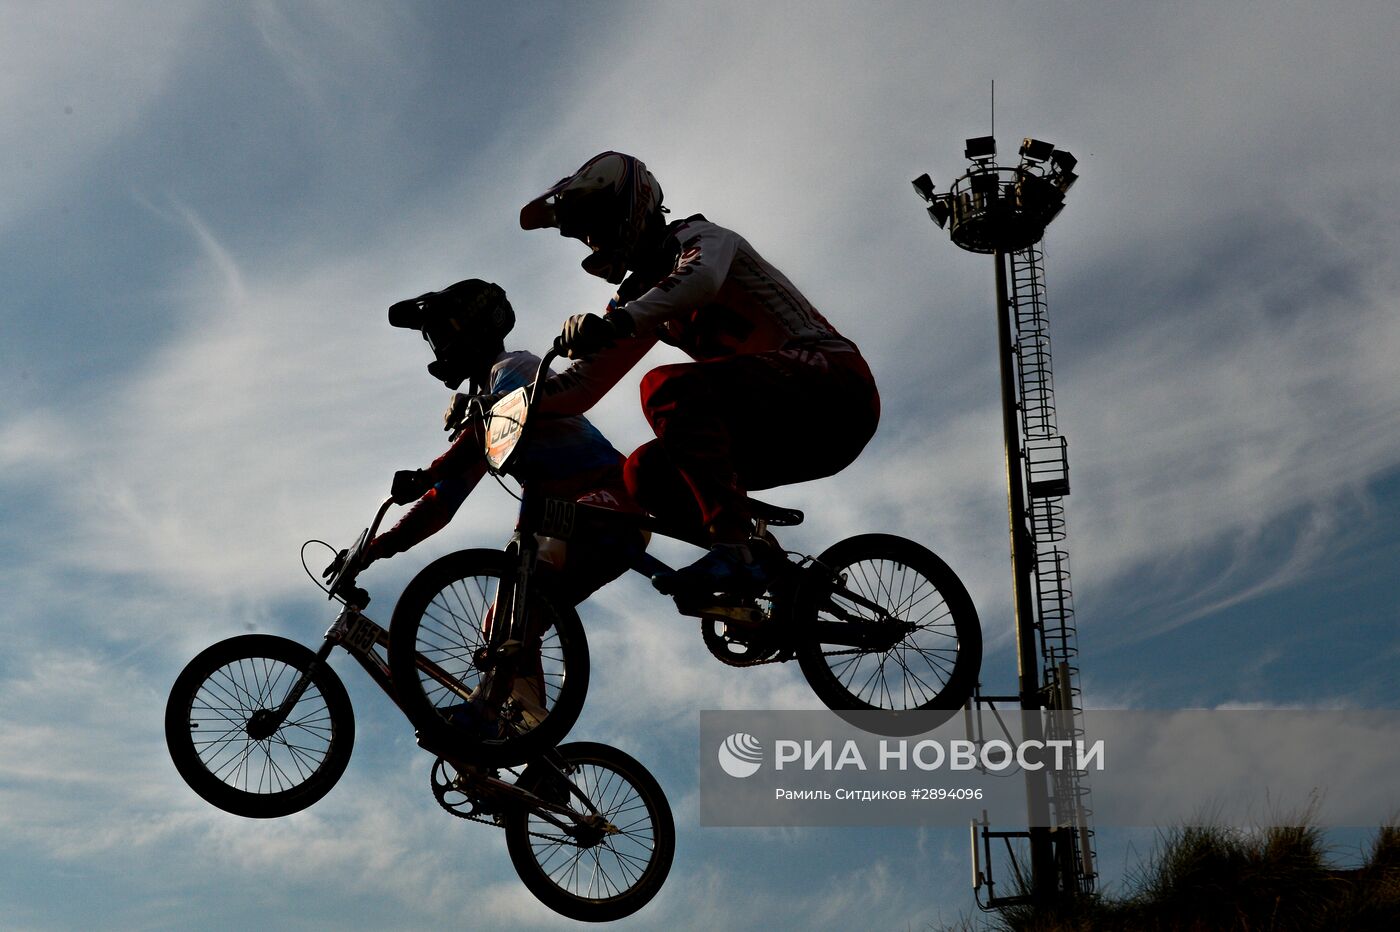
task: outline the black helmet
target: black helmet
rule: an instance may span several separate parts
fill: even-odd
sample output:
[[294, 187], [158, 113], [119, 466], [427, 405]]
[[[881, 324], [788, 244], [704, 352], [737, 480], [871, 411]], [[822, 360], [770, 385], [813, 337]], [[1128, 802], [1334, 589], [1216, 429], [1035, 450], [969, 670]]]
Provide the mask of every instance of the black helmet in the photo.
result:
[[662, 190], [643, 162], [634, 157], [609, 150], [598, 155], [522, 208], [519, 220], [523, 229], [557, 227], [562, 235], [578, 239], [588, 245], [593, 252], [581, 262], [584, 270], [615, 284], [621, 282], [628, 270], [634, 270], [635, 253], [644, 230], [658, 212], [664, 212]]
[[432, 349], [435, 359], [427, 368], [432, 375], [454, 390], [479, 368], [489, 364], [500, 349], [501, 341], [514, 327], [515, 315], [503, 289], [496, 284], [476, 279], [469, 279], [454, 284], [438, 292], [432, 292], [391, 305], [388, 313], [390, 326], [418, 330]]

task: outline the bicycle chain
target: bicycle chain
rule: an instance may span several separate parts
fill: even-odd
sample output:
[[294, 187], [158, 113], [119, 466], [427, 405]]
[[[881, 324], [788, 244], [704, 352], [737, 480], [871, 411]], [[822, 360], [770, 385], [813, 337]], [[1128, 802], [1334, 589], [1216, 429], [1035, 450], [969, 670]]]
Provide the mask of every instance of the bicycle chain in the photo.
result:
[[[547, 834], [540, 832], [527, 830], [525, 835], [538, 838], [557, 846], [568, 846], [586, 850], [584, 846], [571, 839], [567, 839], [557, 834]], [[489, 819], [481, 816], [468, 815], [452, 812], [460, 818], [505, 829], [503, 823], [495, 821], [494, 817]]]
[[[787, 662], [795, 658], [792, 653], [779, 649], [777, 655], [766, 659], [734, 663], [727, 661], [721, 657], [715, 658], [729, 666], [740, 668], [747, 668]], [[823, 651], [821, 656], [828, 657], [868, 653], [870, 652], [857, 647], [845, 650], [835, 651]], [[703, 638], [705, 621], [700, 621]]]
[[[741, 666], [747, 667], [753, 667], [777, 663], [787, 662], [793, 658], [792, 656], [786, 657], [778, 656], [772, 658], [746, 663]], [[823, 651], [822, 656], [826, 657], [868, 653], [871, 652], [856, 648], [839, 651]]]
[[[584, 847], [571, 840], [563, 838], [558, 835], [553, 835], [527, 830], [526, 834], [531, 837], [539, 838], [552, 844], [570, 846], [582, 849]], [[445, 806], [443, 807], [450, 813], [459, 818], [504, 829], [504, 825], [496, 821], [494, 817], [489, 818], [477, 815], [471, 815], [457, 812]]]
[[[439, 803], [440, 807], [455, 817], [504, 829], [504, 824], [496, 819], [496, 813], [489, 816], [472, 814], [461, 812], [450, 806], [434, 793], [434, 797]], [[527, 830], [526, 834], [557, 845], [561, 844], [581, 848], [576, 842], [562, 838], [557, 835], [551, 835]], [[457, 789], [465, 796], [476, 806], [476, 800], [463, 790]]]

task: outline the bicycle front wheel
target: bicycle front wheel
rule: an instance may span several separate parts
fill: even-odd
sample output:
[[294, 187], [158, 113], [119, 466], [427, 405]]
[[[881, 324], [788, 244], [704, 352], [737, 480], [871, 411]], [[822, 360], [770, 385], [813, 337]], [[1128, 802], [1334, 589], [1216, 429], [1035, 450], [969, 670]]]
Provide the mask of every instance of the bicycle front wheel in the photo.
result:
[[274, 818], [297, 812], [317, 802], [336, 784], [348, 764], [354, 741], [354, 714], [347, 694], [337, 674], [325, 663], [316, 664], [299, 698], [285, 716], [278, 714], [286, 699], [315, 662], [315, 654], [303, 645], [278, 636], [255, 634], [226, 639], [202, 651], [182, 671], [171, 690], [164, 717], [167, 746], [178, 773], [199, 796], [224, 811], [250, 818]]
[[935, 554], [913, 541], [891, 535], [869, 534], [842, 540], [819, 556], [799, 596], [797, 659], [807, 680], [820, 699], [832, 710], [955, 711], [966, 703], [976, 688], [982, 653], [980, 625], [970, 595], [952, 570]]
[[555, 767], [543, 761], [530, 764], [515, 785], [572, 810], [573, 820], [546, 809], [514, 808], [505, 812], [504, 825], [509, 856], [523, 883], [546, 907], [579, 921], [611, 921], [628, 916], [645, 906], [658, 893], [670, 870], [675, 848], [675, 825], [665, 794], [653, 776], [634, 758], [611, 746], [589, 742], [576, 742], [559, 746], [557, 757], [563, 761], [563, 780]]
[[446, 757], [466, 763], [503, 767], [515, 766], [556, 746], [579, 717], [588, 687], [589, 657], [583, 626], [572, 608], [554, 603], [538, 585], [532, 586], [523, 642], [509, 672], [513, 684], [499, 709], [482, 709], [472, 704], [488, 677], [502, 674], [482, 667], [497, 619], [494, 615], [502, 588], [511, 586], [511, 560], [503, 551], [467, 550], [447, 555], [428, 566], [411, 581], [394, 609], [390, 629], [389, 665], [401, 707], [418, 730], [423, 744]]

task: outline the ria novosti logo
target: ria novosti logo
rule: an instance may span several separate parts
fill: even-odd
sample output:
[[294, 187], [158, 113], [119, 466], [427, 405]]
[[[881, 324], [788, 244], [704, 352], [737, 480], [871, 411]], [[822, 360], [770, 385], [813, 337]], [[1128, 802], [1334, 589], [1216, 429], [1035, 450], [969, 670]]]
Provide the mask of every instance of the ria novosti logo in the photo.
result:
[[730, 777], [743, 778], [751, 776], [759, 770], [762, 764], [763, 747], [760, 741], [752, 735], [740, 732], [732, 734], [721, 743], [717, 756], [721, 767]]
[[[911, 768], [922, 771], [974, 771], [997, 773], [1013, 768], [1036, 771], [1048, 768], [1058, 773], [1072, 767], [1078, 771], [1105, 770], [1105, 741], [1101, 739], [1089, 744], [1082, 740], [1025, 740], [1015, 744], [999, 739], [981, 741], [953, 740], [946, 743], [935, 740], [916, 741], [880, 739], [876, 748], [864, 747], [857, 741], [775, 739], [772, 766], [775, 771], [907, 771]], [[716, 757], [725, 773], [736, 779], [753, 776], [764, 764], [764, 744], [747, 732], [734, 732], [721, 743]]]

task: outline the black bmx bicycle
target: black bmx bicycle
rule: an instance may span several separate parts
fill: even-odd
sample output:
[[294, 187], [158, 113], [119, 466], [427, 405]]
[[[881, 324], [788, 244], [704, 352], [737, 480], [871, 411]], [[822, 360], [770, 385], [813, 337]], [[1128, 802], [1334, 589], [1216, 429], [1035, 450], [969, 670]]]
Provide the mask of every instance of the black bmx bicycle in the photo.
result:
[[[532, 660], [518, 680], [535, 687], [527, 702], [507, 691], [499, 699], [511, 737], [486, 743], [419, 733], [421, 746], [438, 755], [429, 780], [435, 799], [454, 816], [503, 827], [510, 859], [522, 881], [540, 901], [559, 913], [584, 921], [606, 921], [629, 915], [649, 902], [667, 878], [674, 853], [675, 829], [669, 805], [659, 784], [639, 762], [616, 748], [590, 741], [555, 745], [579, 713], [553, 718], [559, 696], [570, 697], [574, 673], [564, 662], [582, 631], [572, 613], [565, 611], [523, 632]], [[194, 657], [174, 682], [165, 711], [165, 734], [171, 758], [184, 781], [203, 799], [224, 811], [250, 818], [282, 817], [309, 807], [330, 791], [346, 769], [354, 742], [354, 715], [346, 689], [327, 661], [335, 646], [346, 650], [391, 699], [414, 720], [405, 696], [433, 680], [464, 705], [475, 687], [445, 671], [430, 657], [411, 658], [413, 690], [403, 690], [384, 653], [394, 638], [361, 611], [368, 597], [343, 571], [332, 578], [328, 591], [345, 602], [317, 651], [280, 636], [247, 634], [218, 642]], [[389, 499], [349, 554], [355, 558], [373, 535], [393, 499]], [[472, 598], [459, 588], [463, 605]]]
[[[980, 624], [972, 600], [956, 575], [937, 555], [913, 541], [887, 534], [863, 534], [840, 541], [814, 557], [783, 551], [771, 529], [799, 524], [803, 513], [751, 500], [756, 530], [775, 556], [767, 591], [754, 598], [716, 597], [676, 604], [682, 614], [698, 617], [705, 646], [723, 663], [739, 667], [796, 660], [807, 682], [825, 705], [838, 712], [884, 710], [887, 716], [861, 715], [856, 724], [892, 735], [925, 732], [963, 707], [976, 689], [982, 651]], [[700, 544], [651, 516], [533, 495], [525, 489], [516, 533], [504, 551], [467, 550], [441, 558], [413, 579], [398, 602], [390, 628], [389, 662], [404, 708], [423, 734], [438, 742], [469, 742], [488, 759], [511, 758], [514, 741], [532, 736], [560, 740], [579, 714], [587, 688], [589, 661], [587, 644], [573, 609], [550, 600], [546, 575], [539, 572], [541, 547], [556, 550], [583, 527], [628, 527]], [[512, 694], [509, 677], [543, 628], [553, 637], [544, 667], [568, 672], [550, 683], [550, 715], [532, 728], [522, 728], [523, 710], [508, 701], [504, 718], [516, 727], [501, 740], [477, 740], [462, 727], [461, 697], [487, 679], [499, 702]], [[469, 416], [481, 434], [489, 470], [501, 475], [528, 439], [532, 405], [556, 351], [542, 357], [534, 384], [474, 407]], [[631, 567], [650, 578], [671, 568], [643, 552]]]

